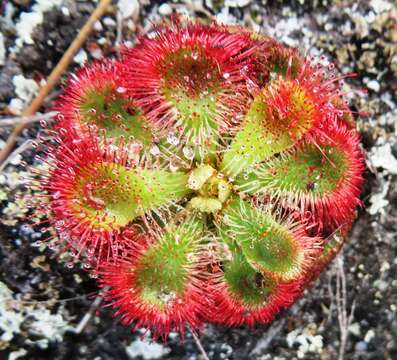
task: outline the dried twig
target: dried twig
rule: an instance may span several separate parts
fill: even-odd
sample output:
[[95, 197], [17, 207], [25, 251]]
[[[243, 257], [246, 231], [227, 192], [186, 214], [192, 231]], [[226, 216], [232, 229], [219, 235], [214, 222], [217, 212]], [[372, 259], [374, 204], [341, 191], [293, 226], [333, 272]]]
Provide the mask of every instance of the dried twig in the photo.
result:
[[200, 340], [194, 331], [190, 328], [190, 331], [197, 346], [202, 355], [205, 360], [209, 360], [208, 354], [206, 352]]
[[286, 321], [285, 317], [277, 322], [275, 322], [270, 326], [262, 337], [263, 338], [259, 339], [252, 351], [250, 352], [250, 356], [254, 357], [263, 354], [263, 352], [267, 350], [273, 340], [280, 332], [284, 326], [286, 322]]
[[[81, 47], [92, 30], [94, 24], [104, 13], [110, 4], [112, 0], [101, 0], [97, 7], [78, 34], [49, 76], [45, 85], [41, 88], [39, 93], [36, 97], [25, 110], [22, 115], [25, 116], [32, 116], [38, 111], [46, 97], [50, 92], [58, 81], [72, 60], [75, 54]], [[5, 161], [15, 145], [18, 137], [27, 124], [22, 123], [17, 125], [7, 140], [5, 147], [0, 152], [0, 165]]]
[[122, 14], [120, 10], [118, 10], [116, 16], [117, 28], [115, 44], [117, 46], [121, 45], [121, 44], [123, 40], [123, 19]]
[[9, 118], [0, 118], [0, 127], [14, 126], [19, 124], [23, 124], [25, 125], [31, 123], [32, 123], [43, 120], [46, 121], [51, 120], [57, 113], [56, 111], [52, 111], [44, 114], [39, 113], [35, 115], [29, 116], [7, 117]]
[[335, 297], [332, 286], [332, 281], [333, 275], [331, 271], [328, 275], [328, 280], [327, 285], [328, 291], [330, 298], [330, 303], [328, 315], [327, 320], [328, 323], [331, 322], [332, 318], [333, 311], [335, 306]]
[[99, 292], [98, 291], [94, 291], [87, 294], [77, 296], [69, 298], [64, 299], [60, 299], [38, 300], [20, 300], [12, 298], [0, 298], [0, 302], [4, 302], [8, 304], [23, 305], [29, 305], [50, 304], [61, 304], [77, 300], [84, 299], [90, 296], [94, 295]]
[[0, 164], [0, 174], [4, 169], [12, 160], [15, 156], [23, 152], [31, 147], [32, 141], [33, 140], [28, 139], [17, 148], [6, 158], [4, 162]]
[[[89, 322], [92, 318], [94, 314], [103, 301], [103, 298], [100, 293], [95, 299], [91, 305], [88, 311], [81, 320], [77, 326], [74, 330], [75, 335], [76, 334], [80, 334], [85, 328]], [[103, 292], [110, 288], [106, 287], [104, 289], [103, 287]]]
[[337, 311], [338, 320], [340, 331], [340, 345], [338, 357], [338, 360], [343, 360], [346, 348], [349, 331], [349, 327], [353, 319], [355, 307], [355, 300], [353, 302], [349, 316], [347, 314], [347, 301], [346, 282], [346, 278], [343, 263], [343, 258], [341, 254], [336, 260], [336, 290], [335, 299]]

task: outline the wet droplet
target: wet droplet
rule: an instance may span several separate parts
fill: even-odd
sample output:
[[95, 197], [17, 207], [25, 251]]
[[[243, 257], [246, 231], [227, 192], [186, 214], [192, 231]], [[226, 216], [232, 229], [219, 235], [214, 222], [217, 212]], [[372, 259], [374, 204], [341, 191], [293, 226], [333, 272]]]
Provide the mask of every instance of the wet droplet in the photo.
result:
[[182, 151], [185, 157], [190, 160], [193, 159], [194, 155], [194, 152], [192, 148], [186, 146], [186, 147], [183, 148]]
[[245, 65], [240, 69], [240, 74], [245, 75], [248, 73], [248, 67], [249, 66]]
[[58, 228], [62, 228], [64, 226], [64, 222], [63, 220], [59, 220], [55, 222], [55, 227]]
[[179, 144], [179, 140], [175, 135], [174, 133], [169, 133], [167, 137], [167, 142], [172, 145], [177, 146]]
[[124, 87], [121, 86], [117, 88], [116, 91], [117, 93], [122, 94], [126, 93], [127, 89]]
[[246, 82], [246, 86], [248, 91], [251, 93], [252, 93], [256, 90], [257, 86], [254, 81], [253, 81], [250, 79], [249, 78]]
[[178, 159], [174, 157], [175, 158], [171, 158], [169, 163], [169, 167], [171, 172], [175, 172], [179, 169], [180, 165], [179, 161]]
[[56, 192], [52, 194], [52, 198], [56, 200], [60, 198], [61, 197], [61, 193], [60, 191], [56, 191]]
[[156, 156], [160, 154], [160, 150], [158, 146], [154, 145], [156, 146], [153, 146], [150, 150], [150, 154], [153, 154], [151, 155]]

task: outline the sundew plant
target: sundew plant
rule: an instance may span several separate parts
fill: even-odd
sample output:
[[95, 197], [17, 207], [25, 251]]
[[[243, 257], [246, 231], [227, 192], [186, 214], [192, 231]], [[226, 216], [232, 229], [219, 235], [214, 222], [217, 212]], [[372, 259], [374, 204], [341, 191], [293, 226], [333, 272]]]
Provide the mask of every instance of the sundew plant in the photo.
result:
[[68, 265], [82, 264], [103, 289], [105, 302], [112, 307], [122, 323], [135, 329], [147, 327], [154, 338], [166, 338], [171, 331], [199, 330], [203, 322], [213, 322], [230, 326], [251, 325], [270, 322], [278, 312], [292, 304], [333, 258], [345, 240], [356, 214], [363, 177], [363, 159], [352, 113], [343, 97], [343, 76], [338, 75], [333, 64], [325, 64], [325, 59], [306, 58], [272, 39], [238, 27], [192, 23], [159, 26], [153, 36], [140, 38], [134, 48], [125, 48], [120, 59], [109, 59], [86, 66], [70, 76], [56, 107], [58, 114], [55, 126], [50, 130], [51, 140], [42, 145], [46, 148], [45, 168], [34, 179], [41, 195], [41, 204], [57, 234], [48, 243]]

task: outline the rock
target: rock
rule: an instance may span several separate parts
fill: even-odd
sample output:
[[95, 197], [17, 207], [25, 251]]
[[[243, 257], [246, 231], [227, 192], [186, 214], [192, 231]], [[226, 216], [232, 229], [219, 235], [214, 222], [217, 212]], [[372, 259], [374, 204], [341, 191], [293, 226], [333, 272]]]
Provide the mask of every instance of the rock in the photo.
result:
[[163, 16], [167, 16], [171, 15], [173, 11], [170, 5], [166, 3], [163, 3], [159, 8], [158, 10], [159, 14]]
[[225, 3], [225, 5], [230, 7], [241, 8], [246, 6], [250, 4], [252, 0], [226, 0]]
[[375, 333], [373, 329], [369, 329], [371, 330], [368, 330], [364, 338], [364, 341], [367, 343], [371, 342], [371, 340], [373, 340], [375, 336]]
[[110, 28], [114, 27], [114, 29], [117, 25], [116, 21], [112, 18], [110, 17], [106, 17], [103, 19], [103, 23], [106, 27]]
[[22, 75], [15, 75], [12, 80], [15, 87], [15, 92], [18, 97], [26, 104], [35, 96], [39, 89], [39, 88], [38, 84], [34, 80], [26, 78]]
[[378, 81], [376, 80], [372, 80], [370, 81], [366, 84], [368, 88], [376, 92], [379, 92], [380, 88], [380, 85]]
[[355, 351], [360, 352], [366, 352], [367, 350], [367, 343], [365, 341], [361, 341], [357, 343], [355, 347]]
[[14, 76], [21, 73], [22, 71], [18, 64], [12, 60], [8, 60], [5, 64], [0, 73], [0, 102], [8, 102], [11, 97], [13, 96], [14, 92], [14, 86], [12, 80]]
[[12, 114], [16, 115], [20, 115], [24, 109], [24, 104], [22, 100], [18, 98], [13, 98], [8, 105], [8, 109]]
[[22, 47], [18, 53], [17, 59], [18, 61], [25, 70], [31, 70], [40, 68], [44, 66], [45, 62], [42, 56], [34, 45], [24, 45], [26, 46]]
[[131, 18], [135, 19], [138, 17], [140, 8], [139, 2], [136, 0], [119, 0], [118, 3], [118, 8], [122, 15], [123, 19]]
[[14, 23], [10, 20], [5, 17], [0, 17], [0, 33], [5, 37], [15, 36], [16, 32], [16, 28]]
[[84, 49], [80, 49], [78, 53], [74, 56], [73, 60], [80, 65], [82, 65], [87, 61], [88, 57], [86, 51]]

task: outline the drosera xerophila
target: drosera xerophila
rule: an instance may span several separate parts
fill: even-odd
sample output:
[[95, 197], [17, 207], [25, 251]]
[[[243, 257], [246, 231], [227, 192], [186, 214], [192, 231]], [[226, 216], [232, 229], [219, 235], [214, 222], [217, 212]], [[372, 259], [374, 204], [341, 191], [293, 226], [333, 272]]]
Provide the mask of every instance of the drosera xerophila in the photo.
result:
[[103, 298], [123, 323], [135, 329], [142, 326], [150, 330], [154, 338], [166, 339], [171, 331], [199, 330], [205, 320], [230, 326], [251, 325], [270, 322], [278, 312], [294, 302], [318, 272], [332, 259], [345, 240], [358, 207], [364, 168], [358, 135], [353, 126], [353, 116], [344, 100], [340, 81], [347, 76], [338, 76], [333, 66], [323, 66], [316, 59], [300, 56], [297, 50], [287, 48], [273, 40], [242, 28], [181, 22], [158, 27], [153, 35], [139, 38], [136, 46], [124, 51], [120, 59], [89, 65], [72, 75], [57, 106], [58, 119], [50, 134], [55, 140], [47, 148], [47, 168], [36, 181], [57, 236], [48, 242], [61, 241], [61, 251], [72, 254], [74, 264], [81, 261], [104, 289]]

